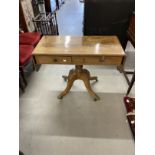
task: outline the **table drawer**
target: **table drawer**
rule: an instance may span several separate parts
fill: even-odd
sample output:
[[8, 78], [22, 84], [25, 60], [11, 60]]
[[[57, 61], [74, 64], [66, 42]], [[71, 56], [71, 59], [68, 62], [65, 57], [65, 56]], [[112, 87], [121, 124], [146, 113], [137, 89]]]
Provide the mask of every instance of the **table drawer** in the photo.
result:
[[38, 64], [71, 64], [71, 57], [59, 56], [46, 56], [42, 55], [42, 57], [40, 54], [39, 56], [35, 56], [36, 60]]
[[72, 59], [72, 63], [75, 64], [83, 64], [84, 62], [84, 57], [73, 56]]
[[55, 56], [45, 55], [47, 56], [43, 55], [39, 55], [35, 56], [35, 57], [37, 64], [68, 64], [85, 65], [89, 64], [92, 65], [96, 65], [94, 64], [103, 65], [117, 65], [121, 64], [122, 60], [123, 57], [121, 56]]
[[84, 61], [86, 65], [87, 64], [99, 64], [112, 65], [116, 65], [121, 64], [122, 60], [122, 56], [101, 56], [99, 57], [85, 57]]

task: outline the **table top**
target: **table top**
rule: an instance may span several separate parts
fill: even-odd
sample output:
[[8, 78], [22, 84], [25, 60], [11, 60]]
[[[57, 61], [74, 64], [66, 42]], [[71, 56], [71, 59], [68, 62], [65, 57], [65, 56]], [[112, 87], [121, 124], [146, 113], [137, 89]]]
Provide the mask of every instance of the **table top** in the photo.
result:
[[117, 56], [123, 56], [126, 54], [125, 53], [117, 37], [115, 36], [43, 36], [38, 44], [34, 50], [32, 54], [35, 55], [79, 55], [92, 55], [96, 56], [100, 55]]

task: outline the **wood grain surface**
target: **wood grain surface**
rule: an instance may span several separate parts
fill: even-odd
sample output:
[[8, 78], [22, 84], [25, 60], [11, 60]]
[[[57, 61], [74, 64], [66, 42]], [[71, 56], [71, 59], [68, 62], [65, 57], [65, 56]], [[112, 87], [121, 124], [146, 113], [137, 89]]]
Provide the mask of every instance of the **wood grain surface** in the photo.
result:
[[76, 36], [78, 37], [72, 36], [43, 36], [42, 38], [36, 47], [33, 52], [33, 55], [54, 55], [73, 56], [73, 55], [80, 56], [84, 56], [82, 55], [89, 56], [125, 56], [124, 50], [123, 49], [117, 37], [115, 36], [81, 36], [83, 37]]

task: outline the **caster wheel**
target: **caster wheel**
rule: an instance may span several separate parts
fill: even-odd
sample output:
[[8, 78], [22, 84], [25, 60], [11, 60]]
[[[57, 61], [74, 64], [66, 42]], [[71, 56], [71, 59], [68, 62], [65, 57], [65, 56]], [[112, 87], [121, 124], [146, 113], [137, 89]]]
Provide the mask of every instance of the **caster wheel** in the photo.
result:
[[97, 101], [97, 98], [92, 99], [95, 101]]
[[94, 101], [97, 101], [99, 99], [96, 97], [94, 97]]
[[59, 99], [63, 99], [63, 97], [61, 96], [56, 97]]

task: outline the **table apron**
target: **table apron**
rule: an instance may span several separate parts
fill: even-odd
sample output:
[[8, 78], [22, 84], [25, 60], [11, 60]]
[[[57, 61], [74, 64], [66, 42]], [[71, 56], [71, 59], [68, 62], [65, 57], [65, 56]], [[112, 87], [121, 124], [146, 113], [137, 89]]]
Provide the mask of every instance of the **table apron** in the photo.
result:
[[37, 64], [67, 64], [84, 65], [120, 65], [122, 63], [123, 57], [124, 56], [65, 56], [61, 55], [63, 56], [43, 55], [34, 55], [34, 58]]

